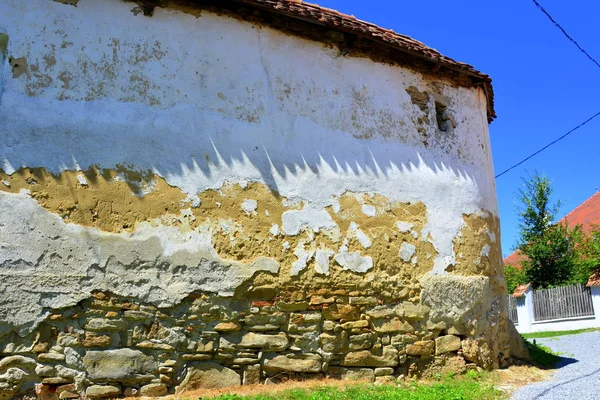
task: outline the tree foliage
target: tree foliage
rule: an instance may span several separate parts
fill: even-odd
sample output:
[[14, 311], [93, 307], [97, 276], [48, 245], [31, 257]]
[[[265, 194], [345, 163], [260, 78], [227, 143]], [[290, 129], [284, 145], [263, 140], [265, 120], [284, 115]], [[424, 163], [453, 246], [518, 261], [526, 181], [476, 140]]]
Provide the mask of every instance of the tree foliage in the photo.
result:
[[528, 258], [523, 262], [524, 270], [528, 280], [534, 288], [546, 288], [575, 283], [575, 272], [578, 267], [580, 259], [576, 246], [581, 237], [581, 229], [579, 226], [572, 228], [565, 224], [550, 225], [538, 238], [532, 238], [531, 242], [521, 244], [519, 248]]
[[600, 227], [594, 226], [589, 235], [582, 235], [582, 239], [578, 244], [579, 259], [574, 274], [574, 279], [576, 282], [585, 283], [593, 272], [600, 266]]
[[524, 186], [518, 193], [519, 234], [517, 249], [521, 254], [519, 261], [520, 266], [505, 265], [505, 273], [508, 292], [512, 293], [519, 284], [531, 283], [534, 289], [552, 287], [587, 282], [589, 277], [600, 265], [600, 226], [594, 226], [590, 233], [585, 233], [580, 225], [571, 228], [566, 222], [555, 222], [560, 206], [560, 202], [552, 203], [551, 199], [553, 192], [550, 180], [544, 176], [536, 173], [523, 180]]
[[520, 268], [510, 265], [505, 265], [504, 270], [507, 286], [507, 290], [509, 294], [513, 293], [518, 285], [527, 283], [528, 279], [526, 274], [524, 268]]
[[526, 256], [522, 264], [527, 282], [531, 282], [534, 288], [545, 288], [574, 283], [575, 273], [579, 265], [580, 257], [578, 253], [577, 246], [582, 237], [581, 226], [571, 228], [565, 223], [556, 224], [555, 219], [561, 203], [551, 203], [551, 197], [553, 192], [550, 180], [544, 176], [536, 173], [528, 179], [524, 179], [524, 186], [519, 192], [519, 204], [518, 209], [520, 220], [519, 228], [520, 232], [517, 248]]
[[550, 201], [553, 191], [550, 180], [546, 177], [537, 173], [527, 179], [523, 178], [523, 188], [519, 189], [518, 194], [518, 204], [517, 209], [519, 216], [519, 224], [520, 236], [518, 244], [519, 249], [522, 245], [541, 238], [552, 224], [560, 208], [560, 201], [552, 205]]

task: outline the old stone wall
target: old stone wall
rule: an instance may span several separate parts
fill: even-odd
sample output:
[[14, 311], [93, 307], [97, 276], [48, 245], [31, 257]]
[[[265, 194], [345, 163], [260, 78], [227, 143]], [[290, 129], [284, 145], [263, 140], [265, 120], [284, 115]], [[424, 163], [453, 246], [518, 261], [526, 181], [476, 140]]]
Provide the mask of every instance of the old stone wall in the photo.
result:
[[[437, 374], [460, 373], [477, 366], [491, 367], [496, 361], [489, 343], [469, 338], [476, 332], [480, 334], [488, 322], [471, 325], [467, 314], [485, 306], [487, 279], [450, 278], [462, 296], [468, 296], [468, 300], [453, 298], [451, 293], [438, 293], [436, 278], [425, 284], [427, 294], [422, 304], [388, 299], [373, 290], [321, 289], [314, 292], [299, 290], [269, 301], [252, 301], [242, 298], [226, 298], [212, 294], [196, 293], [172, 308], [160, 308], [103, 292], [94, 292], [90, 298], [72, 307], [54, 310], [35, 332], [24, 337], [12, 334], [4, 338], [3, 352], [11, 355], [0, 360], [0, 367], [4, 381], [1, 394], [6, 398], [32, 388], [33, 383], [40, 382], [38, 393], [66, 398], [77, 398], [84, 393], [90, 398], [130, 395], [158, 396], [201, 388], [215, 388], [280, 381], [292, 377], [306, 379], [328, 377], [393, 383], [399, 377], [431, 377]], [[454, 315], [440, 315], [440, 311], [431, 312], [440, 298], [455, 302], [466, 301], [470, 310]]]
[[0, 397], [20, 397], [34, 391], [63, 398], [166, 394], [190, 388], [327, 376], [389, 381], [401, 376], [418, 376], [477, 367], [494, 368], [507, 364], [510, 352], [494, 181], [487, 127], [487, 102], [482, 90], [404, 67], [346, 54], [336, 47], [211, 10], [156, 8], [149, 16], [138, 4], [114, 0], [45, 1], [0, 0], [0, 51], [6, 48], [0, 81]]

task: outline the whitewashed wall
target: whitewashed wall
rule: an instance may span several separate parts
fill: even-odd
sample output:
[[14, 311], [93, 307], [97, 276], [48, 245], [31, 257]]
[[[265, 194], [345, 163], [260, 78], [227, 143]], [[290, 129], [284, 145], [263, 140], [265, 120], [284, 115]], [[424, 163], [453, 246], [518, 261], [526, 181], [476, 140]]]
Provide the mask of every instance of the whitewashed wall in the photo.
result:
[[[132, 12], [133, 4], [115, 0], [80, 0], [76, 7], [48, 0], [0, 0], [0, 32], [9, 35], [7, 55], [15, 60], [24, 57], [27, 67], [23, 73], [11, 68], [7, 56], [3, 71], [4, 88], [0, 102], [0, 168], [10, 175], [22, 167], [42, 167], [51, 172], [127, 165], [139, 170], [150, 169], [191, 196], [230, 183], [264, 182], [291, 203], [304, 202], [303, 211], [281, 226], [291, 232], [299, 225], [320, 229], [329, 224], [322, 211], [345, 192], [378, 193], [392, 201], [423, 202], [427, 208], [427, 225], [419, 236], [432, 242], [438, 254], [432, 273], [444, 275], [446, 266], [455, 263], [453, 240], [464, 225], [463, 214], [498, 215], [486, 115], [486, 98], [480, 90], [436, 83], [458, 125], [451, 134], [439, 131], [433, 118], [425, 128], [429, 140], [426, 148], [417, 121], [423, 112], [412, 102], [406, 89], [432, 90], [431, 84], [418, 73], [394, 66], [375, 63], [367, 58], [341, 57], [338, 50], [225, 16], [203, 12], [199, 18], [176, 11], [157, 8], [151, 19]], [[5, 216], [0, 231], [0, 262], [34, 261], [41, 250], [29, 247], [55, 233], [92, 249], [104, 240], [158, 240], [166, 248], [209, 248], [211, 243], [200, 234], [184, 235], [141, 226], [134, 234], [109, 235], [93, 229], [72, 226], [49, 214], [26, 195], [0, 193], [0, 213]], [[61, 281], [65, 293], [43, 306], [73, 304], [79, 284]], [[19, 318], [5, 308], [5, 318], [20, 324], [41, 313], [38, 296]], [[165, 295], [162, 300], [173, 303], [190, 291], [206, 287], [184, 279], [177, 284], [177, 296]], [[228, 292], [237, 272], [217, 282], [209, 288]], [[171, 291], [164, 277], [158, 276], [150, 282]], [[4, 281], [4, 294], [10, 285], [30, 285], [11, 278]], [[29, 230], [22, 242], [15, 244], [15, 234]], [[80, 255], [77, 263], [90, 262], [92, 255]], [[74, 263], [67, 262], [62, 268], [78, 270]], [[14, 278], [15, 269], [1, 272]]]

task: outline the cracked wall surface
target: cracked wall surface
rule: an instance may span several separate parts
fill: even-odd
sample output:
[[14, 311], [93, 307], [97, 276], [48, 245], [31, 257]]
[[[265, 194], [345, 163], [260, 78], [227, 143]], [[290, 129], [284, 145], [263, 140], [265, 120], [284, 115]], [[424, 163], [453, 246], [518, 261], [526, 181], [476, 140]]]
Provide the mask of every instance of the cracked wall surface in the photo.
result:
[[[0, 31], [9, 34], [0, 115], [0, 344], [4, 355], [24, 357], [0, 362], [0, 381], [10, 386], [6, 393], [27, 393], [36, 378], [53, 391], [65, 385], [74, 394], [120, 395], [131, 389], [147, 393], [172, 392], [214, 373], [241, 384], [247, 373], [261, 381], [286, 370], [337, 377], [419, 375], [429, 365], [472, 363], [489, 368], [505, 364], [510, 354], [494, 180], [487, 126], [487, 101], [480, 88], [461, 86], [402, 67], [344, 55], [332, 47], [229, 16], [206, 11], [190, 13], [158, 7], [146, 16], [133, 4], [115, 0], [35, 1], [0, 0]], [[126, 347], [140, 363], [120, 377], [101, 377], [84, 359], [119, 360]], [[211, 299], [203, 312], [192, 311], [194, 298]], [[9, 367], [9, 361], [26, 373], [33, 367], [31, 382]], [[118, 305], [98, 305], [103, 298], [118, 299]], [[200, 361], [193, 374], [184, 377], [183, 370]], [[139, 381], [127, 381], [126, 374], [145, 376]], [[58, 331], [75, 335], [64, 341]], [[150, 314], [134, 314], [142, 308]]]

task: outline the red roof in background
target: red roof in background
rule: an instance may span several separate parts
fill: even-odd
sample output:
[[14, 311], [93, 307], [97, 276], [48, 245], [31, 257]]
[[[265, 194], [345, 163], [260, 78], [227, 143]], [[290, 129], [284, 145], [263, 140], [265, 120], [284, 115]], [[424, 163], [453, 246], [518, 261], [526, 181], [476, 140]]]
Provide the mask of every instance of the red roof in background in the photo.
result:
[[521, 262], [528, 258], [519, 251], [521, 250], [517, 250], [508, 256], [504, 259], [504, 264], [507, 265], [511, 265], [520, 268]]
[[531, 283], [526, 283], [528, 284], [522, 284], [518, 285], [513, 294], [511, 295], [516, 298], [523, 297], [527, 291], [531, 288]]
[[[566, 222], [569, 226], [573, 227], [577, 225], [582, 225], [583, 232], [588, 233], [596, 226], [600, 227], [600, 192], [597, 192], [557, 222], [560, 223]], [[504, 265], [511, 265], [520, 268], [522, 261], [527, 258], [517, 250], [504, 259]]]
[[600, 270], [596, 269], [594, 272], [589, 278], [589, 279], [586, 285], [587, 287], [596, 286], [600, 286]]
[[600, 192], [597, 192], [560, 220], [559, 222], [567, 222], [569, 226], [573, 227], [579, 224], [582, 225], [584, 233], [589, 233], [594, 226], [600, 226]]

